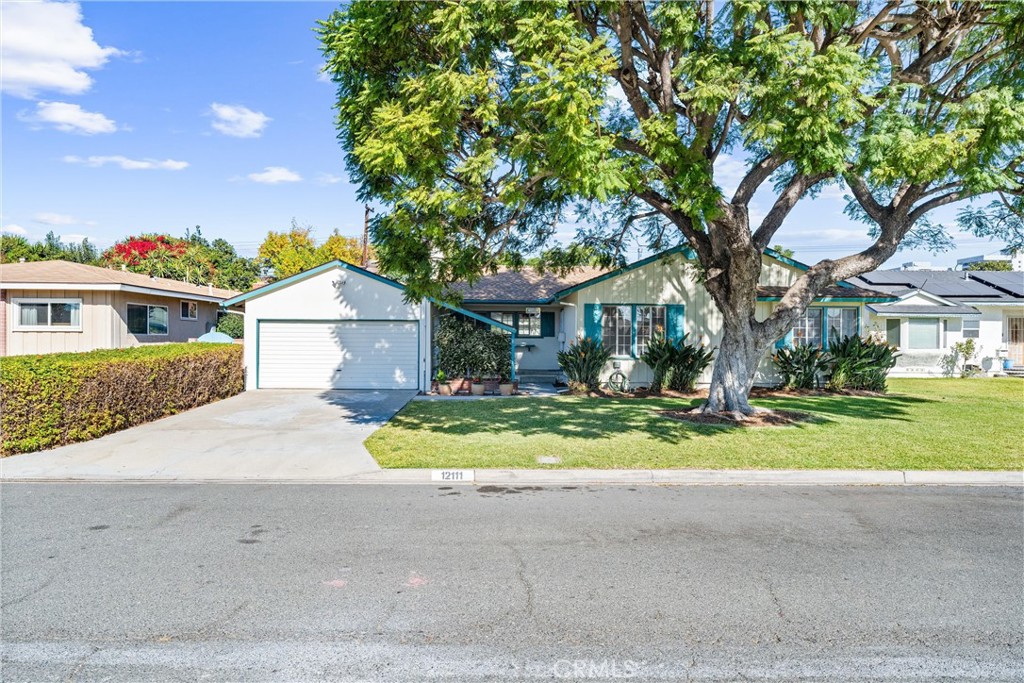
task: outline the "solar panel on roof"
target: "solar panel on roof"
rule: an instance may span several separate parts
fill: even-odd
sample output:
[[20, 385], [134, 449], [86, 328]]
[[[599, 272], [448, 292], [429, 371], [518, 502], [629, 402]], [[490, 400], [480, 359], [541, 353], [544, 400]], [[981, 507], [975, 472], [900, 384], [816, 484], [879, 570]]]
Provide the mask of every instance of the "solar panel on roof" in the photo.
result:
[[973, 279], [979, 280], [1003, 291], [1019, 297], [1024, 297], [1024, 273], [1018, 272], [978, 271], [972, 271], [970, 275]]

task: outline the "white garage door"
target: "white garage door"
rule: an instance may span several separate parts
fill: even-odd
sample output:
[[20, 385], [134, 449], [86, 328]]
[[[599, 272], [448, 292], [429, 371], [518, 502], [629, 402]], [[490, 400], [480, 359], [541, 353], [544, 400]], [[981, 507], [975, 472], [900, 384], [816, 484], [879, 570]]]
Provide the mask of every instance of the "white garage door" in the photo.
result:
[[365, 389], [416, 389], [418, 362], [418, 322], [382, 322], [351, 321], [334, 323], [310, 322], [259, 322], [258, 373], [258, 388]]

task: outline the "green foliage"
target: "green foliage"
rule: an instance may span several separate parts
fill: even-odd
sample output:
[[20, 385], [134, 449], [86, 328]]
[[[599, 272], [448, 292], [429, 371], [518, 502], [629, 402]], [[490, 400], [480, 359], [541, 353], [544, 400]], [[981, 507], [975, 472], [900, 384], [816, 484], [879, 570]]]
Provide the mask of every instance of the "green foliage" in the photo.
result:
[[[929, 3], [908, 14], [877, 3], [739, 1], [724, 3], [411, 3], [356, 0], [318, 24], [320, 40], [337, 95], [339, 137], [352, 176], [364, 194], [384, 207], [372, 226], [383, 269], [405, 279], [413, 295], [443, 295], [449, 282], [475, 279], [506, 258], [519, 263], [550, 246], [570, 207], [580, 215], [608, 215], [588, 208], [597, 205], [617, 212], [618, 221], [591, 220], [581, 226], [581, 244], [617, 256], [634, 240], [653, 248], [676, 245], [678, 226], [695, 249], [704, 240], [738, 245], [723, 217], [746, 213], [748, 199], [733, 207], [716, 182], [715, 162], [725, 157], [769, 162], [778, 195], [791, 180], [819, 175], [831, 182], [857, 181], [868, 193], [854, 193], [854, 204], [887, 206], [898, 194], [898, 220], [921, 221], [929, 211], [956, 200], [992, 192], [1019, 193], [1024, 129], [1024, 79], [1017, 55], [1024, 51], [1021, 12], [1015, 3]], [[560, 257], [591, 258], [587, 251], [566, 250]], [[729, 259], [703, 267], [735, 267]], [[630, 28], [624, 44], [617, 26]], [[696, 249], [702, 261], [714, 252]]]
[[793, 347], [778, 350], [773, 357], [773, 361], [778, 372], [782, 378], [784, 387], [790, 389], [816, 389], [819, 385], [819, 377], [826, 372], [829, 366], [829, 356], [816, 346], [800, 344]]
[[969, 271], [996, 271], [1005, 272], [1012, 271], [1012, 265], [1010, 259], [1002, 260], [980, 261], [969, 264], [965, 269]]
[[970, 373], [967, 367], [978, 351], [974, 339], [965, 339], [952, 345], [950, 353], [942, 358], [940, 362], [943, 368], [943, 371], [946, 376], [952, 376], [958, 374], [963, 378], [969, 377]]
[[882, 392], [887, 390], [886, 378], [888, 373], [896, 364], [897, 348], [884, 343], [866, 340], [854, 334], [829, 344], [826, 387], [836, 392], [849, 389]]
[[234, 339], [244, 339], [244, 319], [242, 315], [231, 313], [221, 313], [217, 321], [216, 327], [217, 331], [226, 334]]
[[115, 268], [123, 267], [132, 272], [202, 285], [211, 283], [218, 287], [241, 291], [249, 290], [259, 278], [259, 266], [254, 260], [239, 256], [232, 245], [223, 239], [215, 239], [212, 243], [202, 236], [201, 228], [197, 226], [192, 230], [187, 230], [183, 239], [164, 234], [149, 233], [122, 239], [105, 251], [97, 264]]
[[50, 260], [61, 260], [92, 265], [97, 265], [99, 258], [99, 254], [94, 245], [86, 238], [80, 244], [63, 243], [55, 233], [50, 230], [43, 241], [33, 243], [23, 236], [0, 233], [0, 263], [16, 263], [23, 259], [27, 262]]
[[[362, 255], [362, 242], [359, 238], [341, 236], [336, 230], [322, 243], [318, 244], [313, 235], [312, 226], [300, 227], [293, 218], [290, 230], [279, 232], [270, 231], [259, 248], [258, 254], [259, 264], [263, 271], [274, 280], [285, 278], [334, 260], [340, 260], [357, 265], [361, 263]], [[374, 258], [372, 248], [368, 247], [368, 258]]]
[[701, 345], [686, 344], [687, 334], [683, 338], [674, 343], [660, 336], [656, 337], [649, 342], [645, 351], [639, 358], [652, 370], [653, 378], [650, 388], [651, 393], [659, 393], [666, 385], [670, 390], [690, 393], [695, 390], [697, 380], [713, 359], [714, 351]]
[[601, 343], [587, 337], [574, 342], [564, 351], [558, 352], [557, 357], [559, 366], [567, 378], [570, 390], [574, 392], [596, 391], [600, 382], [600, 374], [612, 354]]
[[498, 377], [507, 381], [511, 376], [511, 342], [510, 335], [454, 314], [440, 315], [435, 340], [438, 350], [438, 371], [452, 378], [472, 376], [487, 377]]
[[5, 455], [34, 451], [90, 439], [237, 394], [243, 387], [242, 349], [240, 345], [194, 344], [167, 344], [75, 354], [59, 354], [6, 357], [0, 365], [0, 453]]

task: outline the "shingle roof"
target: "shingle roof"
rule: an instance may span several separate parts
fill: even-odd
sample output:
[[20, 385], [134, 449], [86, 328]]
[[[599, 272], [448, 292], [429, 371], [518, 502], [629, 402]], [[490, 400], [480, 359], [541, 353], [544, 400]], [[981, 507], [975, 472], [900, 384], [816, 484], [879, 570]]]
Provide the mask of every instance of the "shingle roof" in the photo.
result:
[[166, 291], [176, 294], [211, 297], [226, 299], [236, 296], [238, 292], [214, 287], [212, 289], [205, 285], [195, 285], [167, 278], [158, 278], [136, 273], [57, 260], [32, 262], [0, 264], [0, 286], [6, 287], [7, 283], [70, 285], [122, 285]]
[[[851, 298], [855, 299], [864, 298], [895, 298], [884, 292], [852, 286], [841, 286], [836, 283], [825, 287], [818, 293], [818, 298]], [[780, 298], [788, 291], [788, 287], [782, 286], [758, 286], [757, 291], [758, 297], [769, 298]]]
[[605, 269], [590, 267], [581, 267], [561, 275], [551, 272], [544, 272], [531, 268], [516, 270], [502, 268], [496, 273], [484, 276], [471, 286], [464, 283], [456, 283], [452, 288], [461, 294], [466, 302], [542, 302], [550, 300], [557, 292], [610, 272]]
[[869, 308], [877, 314], [884, 316], [894, 316], [911, 317], [918, 316], [947, 317], [980, 316], [980, 311], [970, 306], [962, 305], [953, 306], [910, 304], [890, 304], [878, 306], [869, 306]]

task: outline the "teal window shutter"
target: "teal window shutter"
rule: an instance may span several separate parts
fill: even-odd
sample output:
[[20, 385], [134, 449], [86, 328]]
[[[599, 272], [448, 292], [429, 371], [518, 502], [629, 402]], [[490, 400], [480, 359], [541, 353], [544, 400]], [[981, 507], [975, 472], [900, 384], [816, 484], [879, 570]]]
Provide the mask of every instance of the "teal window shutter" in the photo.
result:
[[585, 304], [584, 309], [584, 332], [585, 336], [599, 343], [602, 343], [602, 308], [600, 304]]
[[685, 307], [682, 305], [666, 305], [666, 340], [673, 342], [677, 342], [682, 340], [685, 334]]
[[551, 337], [555, 336], [555, 312], [541, 312], [541, 337]]
[[794, 335], [792, 328], [786, 335], [778, 340], [775, 345], [775, 349], [792, 348], [793, 346]]

